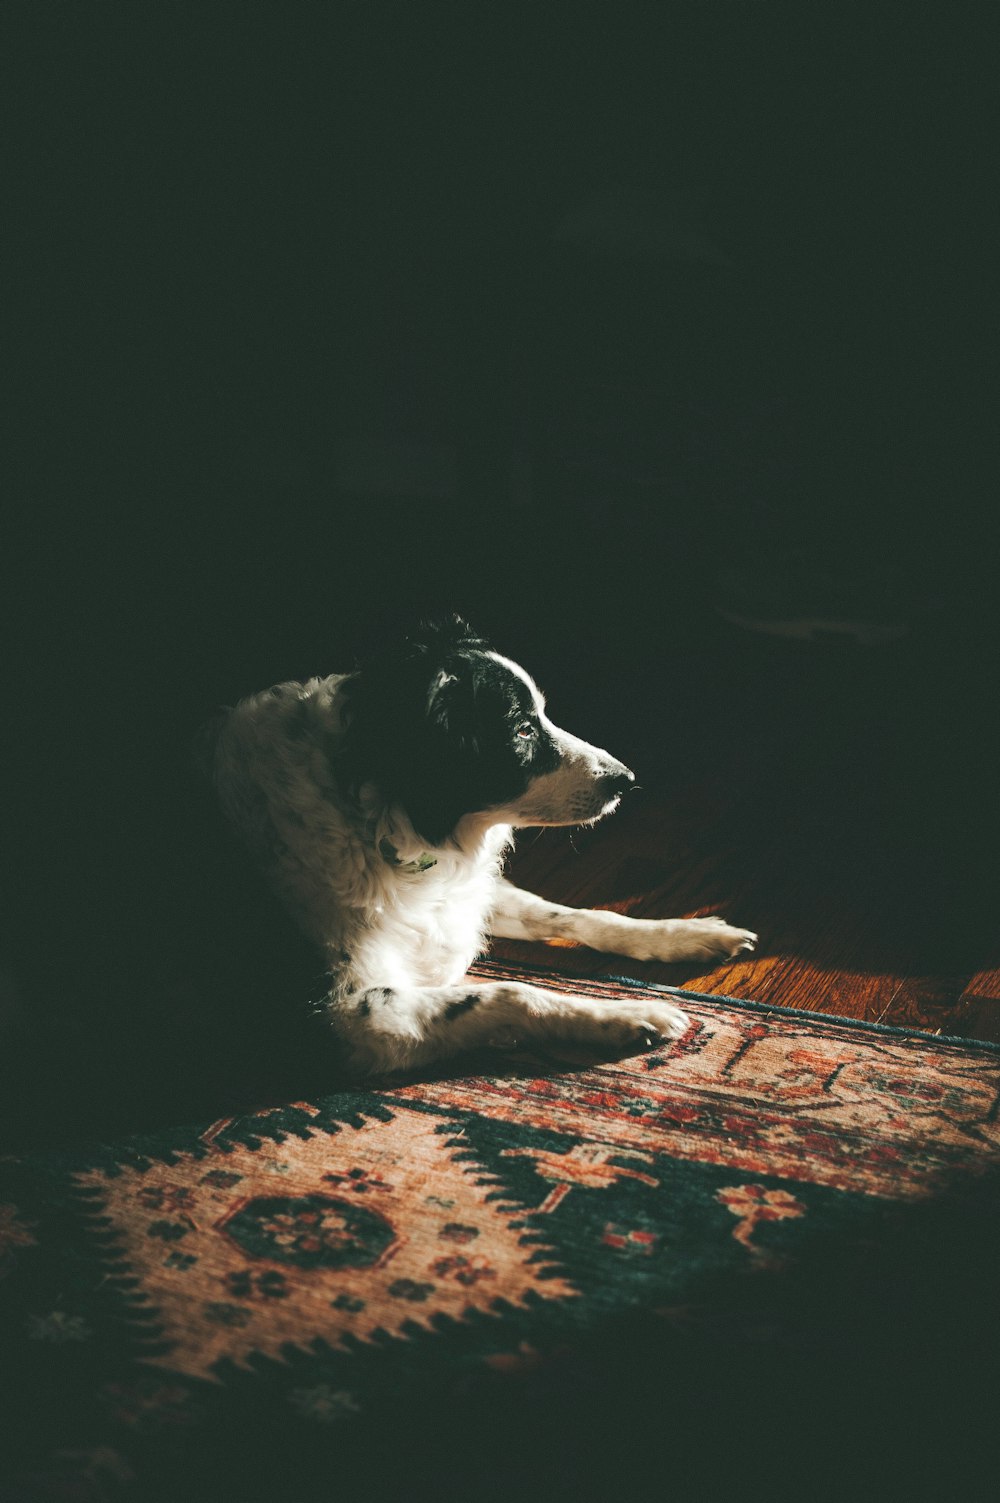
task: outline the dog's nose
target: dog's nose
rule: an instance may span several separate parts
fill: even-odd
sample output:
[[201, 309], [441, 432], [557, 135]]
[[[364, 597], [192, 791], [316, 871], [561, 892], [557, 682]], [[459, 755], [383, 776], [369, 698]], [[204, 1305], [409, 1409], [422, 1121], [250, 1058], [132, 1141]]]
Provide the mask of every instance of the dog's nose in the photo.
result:
[[602, 790], [609, 799], [623, 795], [635, 781], [635, 776], [629, 769], [621, 765], [616, 771], [603, 775], [601, 781]]

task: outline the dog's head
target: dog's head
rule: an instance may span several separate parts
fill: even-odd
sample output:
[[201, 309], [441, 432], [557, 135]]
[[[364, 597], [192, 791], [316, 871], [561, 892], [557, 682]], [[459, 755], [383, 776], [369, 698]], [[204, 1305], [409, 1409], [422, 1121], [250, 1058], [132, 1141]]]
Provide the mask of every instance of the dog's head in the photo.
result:
[[496, 652], [457, 618], [426, 626], [365, 662], [348, 687], [348, 725], [343, 754], [349, 783], [375, 782], [386, 802], [400, 806], [421, 838], [432, 846], [443, 843], [465, 815], [488, 814], [492, 823], [524, 826], [589, 824], [612, 811], [635, 777], [614, 757], [555, 726], [546, 714], [544, 697], [526, 670]]

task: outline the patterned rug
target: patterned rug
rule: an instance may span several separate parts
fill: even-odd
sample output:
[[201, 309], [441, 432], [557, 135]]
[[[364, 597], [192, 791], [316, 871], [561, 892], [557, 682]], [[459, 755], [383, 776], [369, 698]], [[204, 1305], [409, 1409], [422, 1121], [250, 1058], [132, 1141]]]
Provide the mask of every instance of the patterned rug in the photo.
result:
[[[496, 1055], [450, 1075], [366, 1088], [123, 1142], [20, 1155], [0, 1163], [4, 1461], [12, 1498], [129, 1499], [376, 1497], [605, 1497], [669, 1478], [701, 1481], [724, 1465], [744, 1481], [756, 1469], [780, 1479], [796, 1457], [848, 1433], [855, 1462], [864, 1439], [886, 1460], [888, 1398], [920, 1402], [938, 1433], [954, 1385], [966, 1395], [992, 1357], [996, 1308], [992, 1222], [1000, 1146], [1000, 1052], [994, 1048], [683, 992], [691, 1023], [684, 1037], [652, 1054], [608, 1065]], [[594, 997], [629, 997], [640, 982], [583, 982]], [[580, 990], [580, 981], [533, 972], [548, 987]], [[494, 963], [479, 969], [496, 978], [525, 974]]]

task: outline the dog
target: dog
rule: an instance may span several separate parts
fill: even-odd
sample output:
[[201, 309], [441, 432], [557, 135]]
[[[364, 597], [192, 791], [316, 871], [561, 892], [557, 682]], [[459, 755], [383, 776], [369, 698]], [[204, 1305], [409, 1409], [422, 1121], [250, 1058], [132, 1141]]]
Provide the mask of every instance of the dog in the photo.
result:
[[560, 938], [640, 960], [708, 962], [754, 949], [757, 935], [714, 918], [649, 920], [552, 904], [509, 883], [501, 874], [516, 828], [592, 824], [613, 812], [635, 779], [623, 762], [552, 724], [543, 695], [531, 676], [456, 618], [426, 624], [365, 660], [357, 672], [277, 685], [243, 700], [213, 724], [210, 769], [222, 807], [294, 919], [325, 956], [330, 989], [320, 1005], [355, 1071], [380, 1073], [423, 1067], [473, 1048], [571, 1042], [616, 1057], [656, 1046], [683, 1033], [688, 1021], [677, 1005], [658, 996], [613, 1003], [558, 994], [526, 983], [463, 979], [491, 935], [528, 940]]

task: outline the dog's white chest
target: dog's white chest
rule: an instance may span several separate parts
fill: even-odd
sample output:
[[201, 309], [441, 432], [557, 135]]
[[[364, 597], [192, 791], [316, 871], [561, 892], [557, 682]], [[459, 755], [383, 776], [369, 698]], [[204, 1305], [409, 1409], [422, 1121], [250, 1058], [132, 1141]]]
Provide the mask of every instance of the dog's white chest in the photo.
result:
[[400, 874], [394, 892], [387, 894], [387, 901], [382, 905], [374, 942], [379, 951], [383, 975], [391, 972], [401, 985], [407, 980], [426, 986], [454, 984], [462, 978], [482, 946], [495, 880], [492, 870], [460, 875], [434, 869], [415, 875]]

